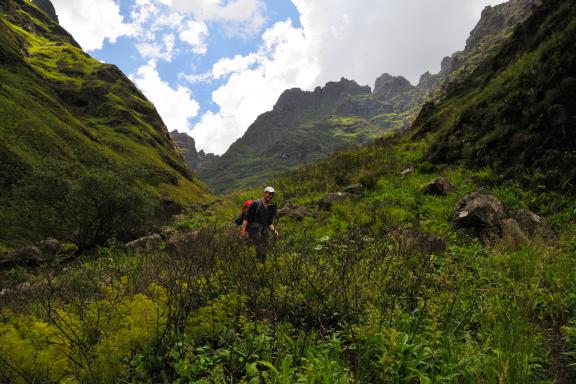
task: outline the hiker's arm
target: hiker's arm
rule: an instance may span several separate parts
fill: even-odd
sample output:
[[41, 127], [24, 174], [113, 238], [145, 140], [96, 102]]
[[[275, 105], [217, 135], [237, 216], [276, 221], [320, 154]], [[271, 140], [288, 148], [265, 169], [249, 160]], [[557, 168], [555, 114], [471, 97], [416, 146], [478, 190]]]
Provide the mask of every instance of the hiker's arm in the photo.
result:
[[241, 237], [244, 237], [248, 235], [247, 228], [248, 224], [248, 220], [246, 219], [244, 219], [242, 223], [240, 234]]
[[279, 234], [274, 224], [271, 224], [270, 223], [269, 228], [276, 237], [279, 237]]

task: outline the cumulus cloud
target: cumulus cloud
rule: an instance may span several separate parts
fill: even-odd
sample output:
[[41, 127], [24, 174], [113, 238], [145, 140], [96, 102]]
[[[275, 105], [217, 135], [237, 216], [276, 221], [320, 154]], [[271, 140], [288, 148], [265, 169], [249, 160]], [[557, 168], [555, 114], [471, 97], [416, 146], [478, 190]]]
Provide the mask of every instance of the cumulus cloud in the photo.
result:
[[167, 82], [162, 80], [157, 70], [155, 60], [150, 60], [149, 62], [138, 69], [136, 74], [129, 76], [148, 99], [153, 102], [155, 106], [169, 130], [187, 131], [189, 127], [189, 119], [198, 115], [199, 105], [192, 97], [190, 90], [180, 85], [173, 89]]
[[102, 49], [105, 39], [113, 43], [120, 37], [125, 36], [133, 36], [135, 33], [134, 27], [130, 24], [125, 22], [118, 5], [114, 0], [101, 0], [97, 1], [89, 0], [52, 0], [57, 12], [61, 25], [69, 31], [83, 48], [88, 51]]
[[186, 24], [181, 27], [179, 36], [180, 40], [181, 40], [192, 46], [192, 51], [197, 54], [204, 55], [207, 51], [208, 47], [206, 41], [208, 34], [208, 29], [207, 25], [203, 22], [189, 20]]

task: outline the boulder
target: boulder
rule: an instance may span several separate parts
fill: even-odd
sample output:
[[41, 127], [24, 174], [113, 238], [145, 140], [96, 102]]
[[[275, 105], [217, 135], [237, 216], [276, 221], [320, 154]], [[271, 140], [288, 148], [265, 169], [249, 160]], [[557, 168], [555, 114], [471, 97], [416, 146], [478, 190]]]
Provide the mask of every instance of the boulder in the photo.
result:
[[160, 247], [163, 241], [162, 237], [158, 234], [154, 234], [152, 235], [143, 237], [130, 242], [126, 244], [126, 247], [135, 252], [150, 252]]
[[458, 201], [455, 207], [452, 217], [452, 222], [455, 229], [462, 229], [477, 237], [483, 238], [494, 237], [500, 237], [501, 231], [499, 223], [507, 217], [507, 213], [506, 208], [503, 203], [491, 195], [479, 192], [472, 192]]
[[52, 238], [48, 238], [39, 242], [38, 245], [39, 248], [45, 256], [55, 256], [60, 253], [61, 247], [62, 249], [62, 244], [61, 242], [57, 240]]
[[355, 195], [362, 195], [364, 192], [364, 186], [361, 184], [360, 183], [356, 184], [350, 185], [345, 188], [344, 187], [344, 192], [347, 193]]
[[448, 194], [456, 191], [456, 189], [445, 177], [439, 177], [424, 187], [422, 193], [427, 195], [444, 196], [448, 195]]
[[352, 194], [345, 192], [332, 192], [334, 193], [329, 193], [327, 194], [320, 200], [319, 205], [321, 209], [329, 210], [332, 206], [334, 203], [346, 200], [352, 196]]
[[399, 250], [403, 252], [430, 254], [442, 254], [446, 249], [446, 242], [441, 238], [434, 234], [415, 231], [402, 228], [398, 228], [388, 233], [387, 237], [394, 242]]
[[180, 256], [185, 256], [190, 248], [194, 245], [200, 231], [190, 231], [188, 232], [181, 232], [173, 236], [166, 241], [166, 251], [170, 254]]
[[18, 265], [31, 267], [36, 266], [42, 263], [44, 261], [42, 252], [39, 247], [35, 246], [27, 246], [8, 252], [7, 252], [0, 256], [0, 269], [4, 269], [11, 268]]
[[500, 222], [500, 227], [501, 235], [502, 239], [511, 243], [516, 246], [525, 245], [529, 243], [529, 239], [527, 235], [521, 228], [519, 224], [515, 219], [511, 218], [507, 218]]
[[545, 239], [550, 239], [554, 237], [554, 232], [549, 226], [541, 217], [534, 213], [526, 209], [521, 209], [516, 212], [515, 219], [518, 223], [521, 229], [531, 238], [535, 236], [539, 236]]
[[277, 212], [279, 217], [285, 216], [292, 219], [299, 221], [303, 220], [303, 219], [309, 215], [308, 210], [305, 206], [299, 206], [294, 204], [290, 201], [287, 201], [283, 207]]

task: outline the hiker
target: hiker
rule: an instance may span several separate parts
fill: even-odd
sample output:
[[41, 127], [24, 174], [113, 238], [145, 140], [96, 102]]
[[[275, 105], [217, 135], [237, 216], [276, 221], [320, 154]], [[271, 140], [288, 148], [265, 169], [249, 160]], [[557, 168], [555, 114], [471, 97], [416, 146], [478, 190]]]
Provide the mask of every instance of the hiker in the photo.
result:
[[246, 211], [243, 220], [240, 235], [243, 238], [248, 237], [256, 249], [256, 253], [257, 257], [261, 262], [265, 262], [268, 245], [268, 232], [271, 231], [278, 238], [279, 234], [273, 223], [276, 212], [276, 206], [270, 203], [275, 194], [275, 189], [269, 186], [264, 189], [262, 198], [252, 202]]

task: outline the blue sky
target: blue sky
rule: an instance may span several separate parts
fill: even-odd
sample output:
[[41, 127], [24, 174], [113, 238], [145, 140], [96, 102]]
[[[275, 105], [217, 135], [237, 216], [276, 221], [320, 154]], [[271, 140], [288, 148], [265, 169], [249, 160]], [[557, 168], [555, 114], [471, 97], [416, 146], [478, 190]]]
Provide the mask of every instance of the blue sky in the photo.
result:
[[344, 77], [372, 86], [376, 77], [385, 72], [406, 77], [415, 84], [424, 71], [436, 72], [443, 57], [463, 48], [468, 35], [478, 20], [483, 6], [499, 4], [502, 0], [190, 0], [52, 0], [62, 24], [90, 54], [99, 60], [119, 66], [155, 105], [169, 130], [185, 131], [195, 138], [198, 148], [221, 154], [242, 135], [259, 114], [271, 109], [281, 92], [288, 88], [297, 87], [307, 90]]

